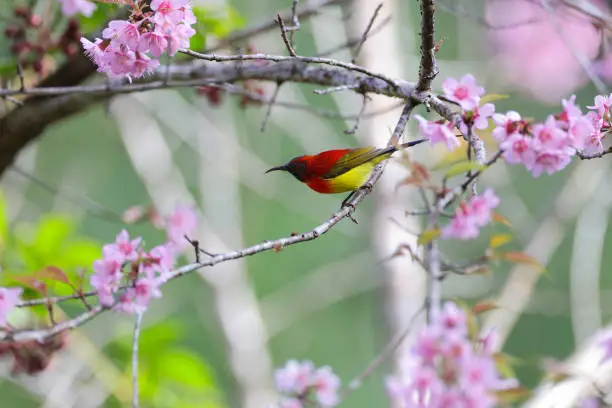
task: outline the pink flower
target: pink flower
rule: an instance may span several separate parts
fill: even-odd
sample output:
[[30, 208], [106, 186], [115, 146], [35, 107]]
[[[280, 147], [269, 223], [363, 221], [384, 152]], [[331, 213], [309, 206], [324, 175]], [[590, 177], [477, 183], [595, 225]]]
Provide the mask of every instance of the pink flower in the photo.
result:
[[321, 367], [312, 374], [311, 380], [311, 384], [314, 390], [314, 393], [320, 405], [324, 407], [330, 407], [334, 406], [339, 402], [338, 391], [340, 384], [340, 380], [332, 371], [330, 367]]
[[535, 161], [532, 169], [531, 170], [533, 176], [537, 178], [544, 172], [551, 175], [565, 168], [570, 162], [571, 158], [567, 150], [563, 149], [558, 149], [556, 150], [547, 150], [536, 155]]
[[570, 122], [573, 119], [582, 116], [582, 112], [580, 108], [575, 103], [576, 95], [572, 95], [568, 100], [564, 99], [562, 101], [563, 111], [561, 115], [560, 119], [566, 122]]
[[97, 7], [95, 4], [87, 0], [57, 0], [61, 5], [61, 10], [62, 14], [66, 17], [71, 17], [75, 15], [80, 13], [87, 17], [91, 17], [94, 11]]
[[[437, 320], [437, 324], [441, 327], [441, 331], [447, 335], [455, 333], [464, 337], [467, 333], [467, 317], [465, 313], [462, 309], [458, 308], [456, 304], [452, 302], [446, 302], [443, 307], [441, 314]], [[488, 189], [487, 192], [478, 198], [484, 199], [484, 196], [488, 193], [493, 193]]]
[[16, 308], [16, 305], [20, 303], [23, 290], [21, 287], [11, 288], [0, 287], [0, 327], [6, 327], [7, 316], [10, 312]]
[[453, 238], [463, 240], [468, 240], [476, 238], [479, 234], [479, 230], [475, 223], [467, 216], [462, 213], [458, 212], [453, 218], [450, 223], [442, 231], [440, 236], [444, 239], [449, 239]]
[[195, 34], [195, 30], [187, 25], [182, 24], [177, 26], [176, 26], [174, 30], [168, 31], [167, 36], [168, 44], [169, 42], [168, 51], [169, 55], [172, 56], [176, 54], [180, 48], [188, 48], [190, 43], [190, 38]]
[[176, 250], [180, 250], [186, 248], [189, 243], [185, 240], [185, 236], [191, 236], [194, 234], [197, 227], [198, 219], [194, 208], [189, 206], [179, 205], [168, 218], [166, 227], [169, 241], [173, 244]]
[[491, 210], [499, 205], [499, 198], [489, 189], [479, 196], [473, 196], [467, 203], [463, 203], [458, 206], [455, 215], [449, 224], [442, 230], [441, 235], [443, 239], [454, 238], [464, 240], [472, 239], [477, 237], [479, 233], [479, 227], [482, 227], [490, 221], [490, 214]]
[[460, 382], [465, 390], [481, 388], [479, 389], [497, 389], [499, 380], [494, 360], [487, 356], [476, 356], [463, 360], [460, 364]]
[[275, 384], [278, 391], [290, 394], [300, 395], [304, 393], [311, 384], [311, 380], [314, 370], [314, 364], [309, 361], [299, 362], [295, 360], [289, 360], [283, 368], [275, 370]]
[[443, 83], [442, 87], [446, 98], [459, 104], [461, 108], [467, 111], [471, 110], [477, 107], [481, 96], [484, 94], [484, 88], [478, 86], [473, 75], [469, 74], [465, 74], [459, 82], [454, 78], [447, 78]]
[[[484, 226], [490, 222], [491, 218], [491, 210], [499, 205], [500, 200], [491, 189], [487, 189], [482, 194], [473, 196], [469, 202], [470, 208], [469, 206], [470, 215], [476, 225], [480, 227]], [[445, 311], [447, 314], [443, 316], [443, 322], [452, 315], [452, 310], [446, 310], [447, 305], [454, 305], [448, 302], [445, 306]], [[465, 313], [457, 308], [454, 313], [459, 313], [459, 317], [463, 316], [463, 324], [465, 324]]]
[[505, 115], [498, 113], [492, 115], [492, 119], [496, 126], [492, 133], [492, 138], [498, 142], [502, 142], [511, 136], [517, 133], [521, 127], [522, 123], [520, 114], [515, 111], [508, 111]]
[[597, 110], [598, 116], [603, 117], [609, 112], [612, 105], [612, 94], [608, 95], [609, 96], [597, 95], [594, 100], [594, 106], [588, 106], [589, 109]]
[[97, 274], [95, 274], [90, 277], [90, 283], [97, 293], [99, 301], [102, 306], [109, 307], [113, 305], [115, 301], [114, 294], [117, 289], [118, 282], [108, 276]]
[[151, 9], [156, 12], [153, 17], [153, 21], [156, 25], [165, 26], [163, 25], [175, 26], [184, 21], [187, 16], [186, 15], [184, 9], [189, 6], [189, 0], [153, 0], [151, 3]]
[[139, 29], [137, 25], [124, 20], [113, 20], [109, 22], [108, 27], [103, 30], [103, 38], [111, 40], [111, 43], [116, 43], [115, 46], [123, 45], [127, 46], [130, 50], [134, 51], [137, 49], [140, 39]]
[[143, 255], [143, 258], [148, 259], [145, 263], [143, 273], [153, 273], [158, 272], [163, 277], [169, 273], [176, 263], [174, 252], [171, 245], [166, 245], [155, 246], [148, 254]]
[[495, 110], [495, 106], [491, 103], [487, 103], [481, 107], [475, 106], [472, 111], [466, 112], [463, 116], [463, 120], [459, 125], [459, 129], [464, 135], [468, 134], [470, 129], [479, 129], [481, 130], [485, 129], [489, 126], [488, 119], [493, 115]]
[[284, 398], [280, 400], [279, 405], [278, 403], [279, 408], [303, 408], [303, 405], [298, 398]]
[[149, 52], [153, 57], [158, 58], [168, 49], [168, 42], [165, 35], [155, 31], [145, 33], [141, 37], [140, 42], [137, 50], [140, 52]]
[[419, 129], [422, 135], [432, 144], [441, 143], [445, 144], [449, 151], [453, 151], [459, 145], [459, 141], [454, 131], [454, 127], [451, 122], [446, 123], [430, 122], [421, 116], [419, 115], [415, 115], [415, 119], [419, 122]]
[[403, 391], [403, 400], [406, 407], [434, 407], [438, 406], [438, 402], [443, 392], [444, 385], [438, 377], [437, 372], [431, 367], [427, 366], [423, 366], [415, 373], [409, 386]]
[[435, 328], [430, 326], [423, 329], [418, 335], [412, 351], [419, 359], [426, 363], [433, 363], [440, 350], [439, 339], [440, 341], [440, 331]]
[[533, 126], [533, 131], [534, 137], [539, 143], [543, 149], [556, 149], [568, 146], [569, 138], [567, 132], [566, 132], [558, 127], [555, 119], [551, 114], [544, 123], [539, 123]]
[[527, 169], [531, 169], [535, 163], [536, 153], [533, 147], [533, 139], [519, 134], [515, 134], [500, 144], [500, 147], [503, 151], [503, 156], [506, 161], [511, 164], [516, 164], [523, 163]]
[[125, 256], [112, 245], [105, 245], [102, 250], [103, 258], [100, 260], [95, 260], [93, 263], [93, 269], [95, 273], [104, 276], [115, 278], [120, 278], [122, 266], [125, 261]]
[[119, 253], [124, 261], [135, 261], [139, 258], [138, 251], [140, 244], [142, 240], [140, 237], [130, 240], [128, 232], [124, 228], [116, 237], [115, 243], [104, 246], [111, 252], [115, 252]]
[[103, 39], [96, 38], [95, 42], [92, 42], [83, 37], [80, 39], [86, 56], [90, 58], [92, 62], [100, 67], [103, 64], [104, 50], [101, 46], [103, 43]]
[[133, 288], [129, 288], [128, 291], [131, 291], [133, 295], [134, 309], [135, 313], [141, 313], [145, 311], [151, 299], [155, 298], [159, 298], [163, 295], [159, 289], [160, 281], [152, 276], [140, 276], [136, 281]]
[[115, 46], [111, 43], [105, 50], [104, 57], [104, 66], [106, 67], [105, 72], [109, 73], [113, 76], [130, 76], [134, 69], [136, 58], [135, 53], [123, 45]]
[[136, 53], [136, 59], [135, 59], [132, 71], [130, 75], [136, 78], [139, 78], [145, 75], [145, 74], [153, 72], [155, 68], [157, 68], [161, 63], [156, 59], [152, 59], [142, 53]]

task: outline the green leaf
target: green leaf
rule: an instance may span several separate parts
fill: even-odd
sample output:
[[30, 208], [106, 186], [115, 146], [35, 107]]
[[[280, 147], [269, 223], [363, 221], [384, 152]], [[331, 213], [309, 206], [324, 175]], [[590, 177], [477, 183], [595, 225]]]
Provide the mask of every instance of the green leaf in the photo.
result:
[[445, 173], [444, 178], [451, 178], [455, 176], [469, 172], [475, 172], [483, 170], [487, 166], [471, 161], [464, 161], [455, 164], [451, 166], [449, 170]]
[[196, 17], [196, 31], [201, 33], [204, 35], [211, 34], [219, 38], [225, 37], [234, 31], [245, 26], [246, 21], [233, 6], [228, 5], [224, 7], [193, 6], [193, 11]]
[[201, 390], [205, 389], [214, 390], [216, 389], [214, 385], [215, 382], [210, 368], [198, 355], [186, 349], [173, 349], [159, 356], [160, 360], [158, 369], [163, 373], [163, 377], [170, 379], [180, 384]]
[[2, 253], [8, 239], [8, 218], [7, 213], [6, 202], [1, 189], [0, 192], [0, 253]]
[[88, 17], [81, 15], [78, 17], [80, 23], [81, 31], [87, 35], [93, 32], [101, 30], [104, 28], [103, 26], [109, 18], [115, 14], [120, 6], [119, 5], [96, 2], [97, 7], [91, 17]]
[[490, 238], [489, 247], [493, 249], [497, 248], [504, 245], [509, 242], [510, 242], [515, 238], [510, 234], [504, 233], [506, 234], [496, 234], [494, 235]]
[[75, 229], [74, 221], [71, 220], [66, 217], [58, 215], [46, 215], [41, 221], [39, 225], [34, 239], [31, 244], [41, 254], [57, 253], [63, 244], [73, 233]]
[[500, 100], [506, 99], [510, 97], [510, 95], [504, 94], [486, 94], [481, 97], [479, 104], [481, 106], [485, 105], [484, 104]]
[[425, 231], [420, 234], [417, 243], [419, 245], [426, 245], [432, 241], [440, 236], [441, 232], [439, 229], [431, 229]]

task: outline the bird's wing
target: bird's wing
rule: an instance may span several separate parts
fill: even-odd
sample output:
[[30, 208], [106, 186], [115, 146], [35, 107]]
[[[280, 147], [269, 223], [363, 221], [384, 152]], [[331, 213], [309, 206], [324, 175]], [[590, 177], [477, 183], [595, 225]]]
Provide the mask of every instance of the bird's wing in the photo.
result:
[[325, 179], [332, 179], [350, 170], [363, 164], [374, 160], [380, 158], [375, 164], [385, 159], [384, 155], [389, 155], [396, 149], [392, 148], [374, 148], [369, 147], [365, 148], [350, 149], [331, 166], [321, 177]]

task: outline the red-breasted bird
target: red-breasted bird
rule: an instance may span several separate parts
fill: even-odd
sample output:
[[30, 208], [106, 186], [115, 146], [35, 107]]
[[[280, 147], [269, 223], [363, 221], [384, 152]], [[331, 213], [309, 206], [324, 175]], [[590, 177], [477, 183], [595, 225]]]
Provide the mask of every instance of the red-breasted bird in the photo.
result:
[[387, 159], [396, 151], [413, 146], [424, 141], [418, 140], [384, 148], [367, 147], [363, 148], [328, 150], [313, 156], [307, 155], [296, 157], [287, 163], [267, 170], [266, 174], [272, 171], [286, 171], [290, 173], [298, 180], [304, 183], [314, 191], [325, 194], [340, 193], [358, 190], [369, 178], [376, 165]]

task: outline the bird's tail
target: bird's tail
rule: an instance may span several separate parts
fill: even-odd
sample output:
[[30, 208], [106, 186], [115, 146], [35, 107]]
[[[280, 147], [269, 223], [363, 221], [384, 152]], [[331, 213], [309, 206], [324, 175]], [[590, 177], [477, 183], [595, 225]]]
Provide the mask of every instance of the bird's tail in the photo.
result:
[[392, 153], [396, 151], [405, 149], [422, 143], [426, 141], [426, 139], [419, 139], [417, 140], [411, 141], [392, 146], [385, 148], [381, 154]]

